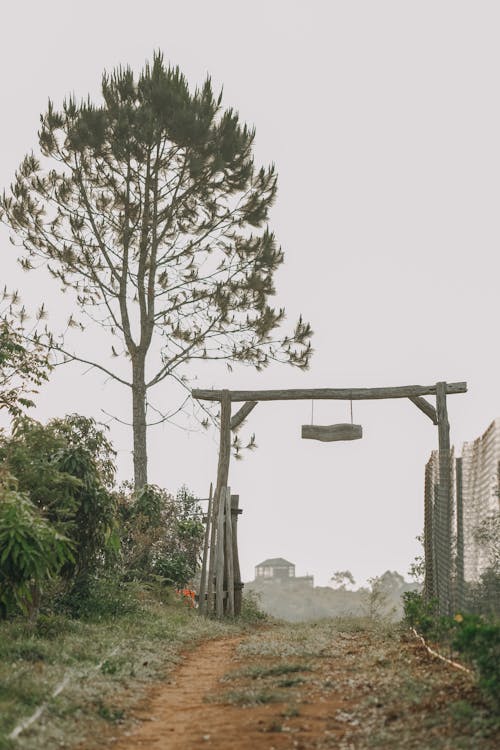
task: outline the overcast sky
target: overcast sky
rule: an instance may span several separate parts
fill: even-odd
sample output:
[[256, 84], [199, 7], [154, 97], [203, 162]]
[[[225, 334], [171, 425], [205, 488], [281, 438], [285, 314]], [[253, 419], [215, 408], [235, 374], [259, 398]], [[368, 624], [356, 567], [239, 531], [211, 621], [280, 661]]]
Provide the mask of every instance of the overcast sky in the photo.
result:
[[[478, 436], [500, 412], [499, 372], [500, 208], [500, 5], [496, 2], [309, 1], [275, 0], [192, 2], [109, 0], [21, 2], [3, 7], [1, 36], [2, 112], [0, 119], [0, 186], [7, 187], [22, 156], [35, 146], [39, 117], [49, 97], [58, 104], [71, 92], [98, 100], [101, 72], [126, 63], [139, 70], [158, 48], [183, 71], [194, 88], [210, 74], [216, 89], [224, 87], [224, 106], [237, 108], [242, 119], [256, 127], [256, 162], [277, 164], [280, 193], [270, 221], [285, 252], [285, 263], [277, 276], [277, 303], [286, 307], [290, 326], [301, 312], [313, 327], [315, 353], [307, 374], [282, 365], [258, 374], [250, 369], [209, 368], [198, 377], [197, 387], [261, 388], [377, 386], [467, 380], [470, 393], [449, 398], [452, 440], [457, 446]], [[423, 466], [437, 443], [437, 429], [407, 400], [354, 403], [354, 418], [364, 426], [364, 440], [350, 443], [321, 443], [300, 440], [301, 424], [310, 422], [311, 404], [306, 402], [261, 403], [250, 416], [247, 433], [255, 432], [259, 449], [231, 467], [230, 484], [245, 512], [239, 519], [243, 578], [253, 578], [253, 566], [266, 557], [282, 556], [297, 564], [297, 575], [312, 573], [324, 585], [335, 570], [350, 568], [358, 582], [389, 569], [405, 573], [419, 548], [415, 538], [423, 528]], [[150, 480], [172, 490], [184, 483], [205, 497], [217, 466], [217, 436], [166, 425], [150, 429]], [[107, 420], [101, 409], [129, 420], [129, 393], [76, 365], [59, 369], [41, 392], [34, 415], [41, 420], [75, 411]], [[0, 229], [0, 283], [19, 287], [28, 306], [47, 298], [53, 330], [64, 320], [69, 303], [43, 274], [20, 276], [6, 230]], [[112, 422], [111, 434], [119, 453], [120, 477], [131, 476], [131, 431]], [[349, 405], [340, 401], [315, 403], [315, 423], [348, 422]], [[174, 406], [179, 393], [166, 384], [157, 387], [153, 400], [164, 410]]]

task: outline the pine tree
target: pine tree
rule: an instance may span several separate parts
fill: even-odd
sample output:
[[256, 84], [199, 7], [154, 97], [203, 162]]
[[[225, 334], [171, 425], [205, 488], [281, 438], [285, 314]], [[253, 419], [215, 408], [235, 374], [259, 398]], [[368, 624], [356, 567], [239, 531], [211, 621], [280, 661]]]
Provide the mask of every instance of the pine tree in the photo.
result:
[[[128, 67], [103, 75], [101, 105], [68, 98], [58, 112], [50, 100], [39, 131], [40, 159], [31, 153], [22, 161], [9, 194], [3, 194], [0, 211], [25, 250], [20, 263], [29, 271], [40, 257], [61, 285], [74, 291], [77, 304], [114, 337], [113, 356], [130, 358], [131, 376], [127, 380], [108, 367], [106, 358], [89, 362], [131, 389], [135, 486], [140, 488], [147, 482], [146, 415], [148, 391], [167, 377], [184, 378], [183, 369], [191, 360], [208, 359], [245, 362], [260, 370], [272, 361], [282, 361], [306, 369], [310, 355], [310, 326], [299, 319], [292, 334], [285, 336], [277, 332], [285, 312], [267, 304], [274, 292], [273, 277], [284, 256], [267, 224], [269, 210], [275, 200], [277, 178], [274, 166], [257, 168], [251, 155], [256, 131], [240, 123], [237, 112], [221, 107], [221, 95], [214, 95], [210, 79], [192, 93], [180, 69], [168, 66], [158, 52], [137, 78]], [[77, 361], [90, 361], [52, 340], [52, 346]]]

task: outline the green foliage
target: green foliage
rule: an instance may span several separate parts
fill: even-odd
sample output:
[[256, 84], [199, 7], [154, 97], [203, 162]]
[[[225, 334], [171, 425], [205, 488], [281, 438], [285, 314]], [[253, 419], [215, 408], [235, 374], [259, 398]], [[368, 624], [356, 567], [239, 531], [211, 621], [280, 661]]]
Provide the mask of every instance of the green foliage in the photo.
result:
[[479, 685], [495, 706], [500, 709], [500, 623], [486, 622], [476, 615], [464, 615], [455, 628], [454, 637], [452, 643], [453, 647], [476, 667], [479, 675]]
[[118, 507], [121, 518], [121, 545], [125, 576], [130, 579], [149, 580], [162, 580], [168, 584], [183, 587], [194, 578], [197, 569], [203, 538], [204, 528], [201, 518], [201, 510], [196, 500], [186, 487], [181, 488], [175, 498], [167, 492], [153, 485], [146, 485], [139, 491], [132, 491], [126, 486], [120, 494]]
[[33, 406], [32, 395], [37, 392], [38, 387], [47, 379], [50, 368], [46, 349], [42, 347], [36, 339], [30, 342], [24, 337], [22, 326], [6, 314], [0, 317], [0, 410], [4, 409], [13, 417], [17, 417], [27, 408]]
[[269, 619], [267, 614], [263, 610], [259, 593], [252, 590], [243, 591], [241, 613], [240, 617], [243, 622], [254, 623], [265, 621]]
[[19, 606], [23, 612], [31, 617], [37, 613], [41, 589], [46, 580], [58, 574], [63, 565], [74, 562], [70, 540], [58, 532], [41, 514], [25, 493], [19, 492], [12, 477], [4, 473], [0, 479], [0, 616], [5, 616], [13, 612]]
[[422, 554], [416, 556], [410, 566], [408, 573], [410, 577], [419, 583], [423, 583], [425, 576], [425, 558], [423, 553], [424, 541], [424, 537], [423, 533], [415, 538], [422, 546]]
[[453, 617], [438, 616], [436, 601], [426, 602], [422, 595], [415, 592], [408, 592], [404, 594], [405, 618], [408, 625], [414, 628], [426, 638], [436, 642], [442, 646], [452, 649], [477, 670], [479, 685], [490, 702], [496, 707], [500, 707], [500, 623], [487, 620], [476, 614], [464, 614], [458, 613]]
[[43, 515], [57, 530], [71, 539], [74, 545], [74, 560], [66, 562], [63, 572], [66, 578], [80, 584], [103, 562], [106, 552], [117, 547], [117, 537], [114, 532], [115, 501], [111, 489], [114, 473], [113, 459], [114, 451], [103, 433], [97, 426], [94, 420], [77, 415], [71, 415], [61, 419], [53, 419], [46, 426], [24, 416], [15, 421], [12, 436], [0, 435], [0, 461], [17, 480], [19, 491], [27, 494]]
[[436, 600], [427, 601], [420, 592], [414, 591], [408, 591], [403, 594], [405, 621], [407, 625], [416, 629], [426, 638], [430, 637], [434, 639], [439, 636], [437, 629], [440, 619], [438, 613]]

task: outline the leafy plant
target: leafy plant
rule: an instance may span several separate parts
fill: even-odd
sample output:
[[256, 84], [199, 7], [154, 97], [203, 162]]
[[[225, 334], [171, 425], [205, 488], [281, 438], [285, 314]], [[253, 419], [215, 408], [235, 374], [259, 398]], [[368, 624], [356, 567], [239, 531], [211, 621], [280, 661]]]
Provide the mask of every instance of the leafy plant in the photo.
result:
[[415, 592], [406, 592], [404, 596], [405, 618], [407, 624], [414, 628], [425, 637], [452, 651], [461, 656], [477, 670], [479, 686], [494, 705], [500, 708], [500, 623], [492, 621], [488, 621], [476, 614], [464, 614], [458, 613], [453, 617], [438, 616], [437, 601], [426, 602], [423, 596]]
[[55, 529], [41, 514], [25, 493], [19, 492], [16, 488], [16, 481], [5, 472], [0, 477], [0, 616], [4, 617], [14, 611], [17, 606], [32, 619], [37, 615], [40, 599], [43, 584], [50, 578], [58, 574], [63, 565], [74, 562], [71, 541]]
[[114, 452], [107, 438], [92, 419], [73, 414], [61, 419], [52, 419], [46, 426], [24, 416], [15, 420], [12, 435], [0, 434], [0, 461], [17, 480], [19, 491], [27, 494], [46, 520], [54, 525], [59, 532], [72, 540], [74, 553], [71, 561], [67, 560], [62, 572], [67, 580], [84, 587], [86, 578], [103, 562], [106, 552], [117, 547], [118, 537], [113, 533], [115, 524], [115, 498], [111, 491], [114, 475]]
[[121, 533], [122, 558], [126, 577], [147, 580], [162, 580], [166, 583], [180, 587], [186, 585], [195, 575], [199, 561], [204, 529], [201, 519], [201, 510], [196, 500], [186, 487], [181, 488], [175, 497], [155, 485], [147, 485], [137, 492], [126, 486], [119, 497], [119, 512], [122, 520]]
[[477, 668], [479, 676], [479, 685], [496, 707], [500, 708], [500, 623], [486, 622], [476, 615], [465, 615], [459, 620], [455, 630], [452, 646]]
[[[34, 405], [31, 396], [36, 393], [38, 388], [48, 377], [50, 366], [46, 349], [36, 340], [28, 341], [24, 335], [22, 325], [11, 315], [6, 313], [0, 316], [0, 410], [4, 409], [13, 417], [17, 417], [22, 414], [25, 409]], [[3, 296], [5, 300], [7, 294], [4, 289]]]

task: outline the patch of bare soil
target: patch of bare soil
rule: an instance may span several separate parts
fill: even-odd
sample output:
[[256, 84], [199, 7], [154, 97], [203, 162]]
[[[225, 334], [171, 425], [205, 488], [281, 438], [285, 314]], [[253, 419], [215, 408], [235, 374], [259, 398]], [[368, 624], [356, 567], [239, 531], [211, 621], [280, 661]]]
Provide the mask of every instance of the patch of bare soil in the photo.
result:
[[156, 684], [143, 704], [135, 713], [136, 727], [113, 740], [101, 738], [101, 743], [116, 750], [193, 750], [197, 748], [263, 750], [338, 748], [342, 750], [362, 750], [373, 747], [423, 750], [467, 748], [471, 750], [491, 750], [500, 746], [498, 727], [482, 701], [470, 677], [432, 658], [418, 642], [396, 631], [350, 625], [346, 630], [333, 622], [314, 625], [273, 627], [251, 636], [206, 642], [184, 658], [168, 682]]

